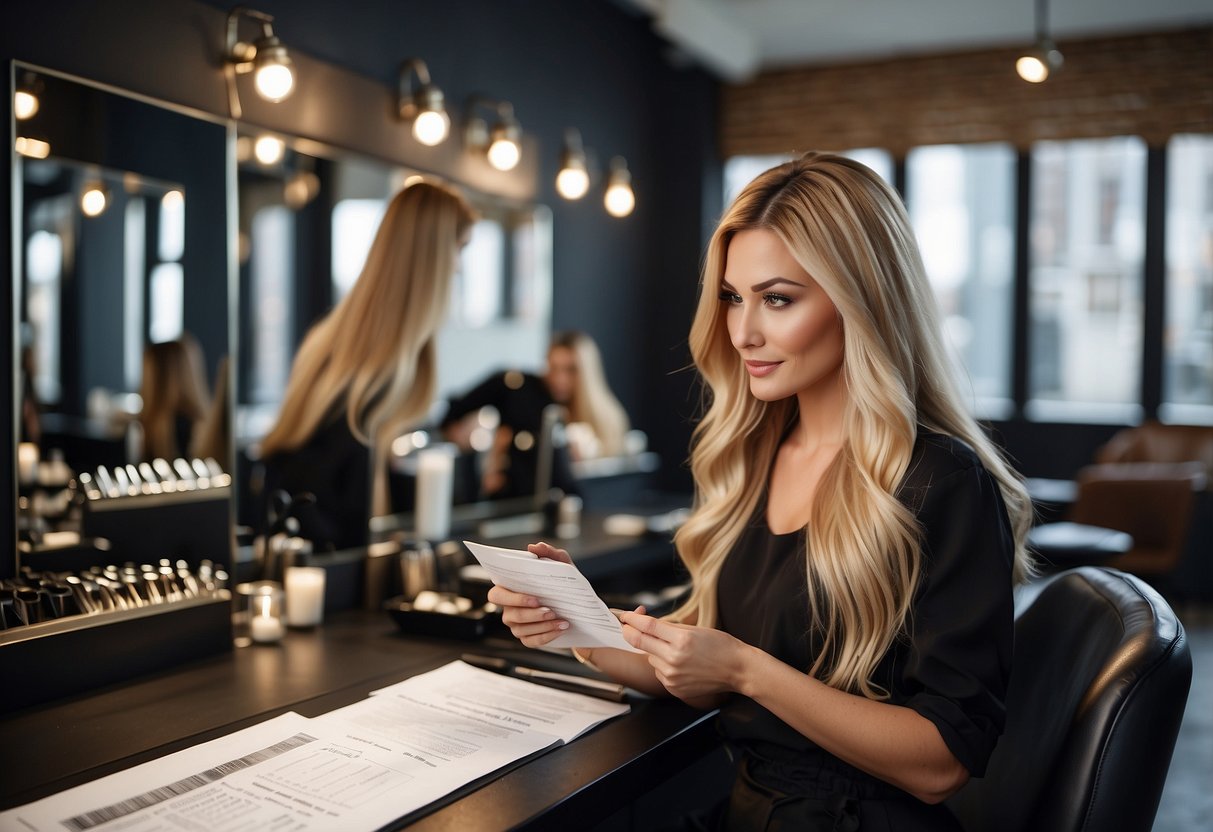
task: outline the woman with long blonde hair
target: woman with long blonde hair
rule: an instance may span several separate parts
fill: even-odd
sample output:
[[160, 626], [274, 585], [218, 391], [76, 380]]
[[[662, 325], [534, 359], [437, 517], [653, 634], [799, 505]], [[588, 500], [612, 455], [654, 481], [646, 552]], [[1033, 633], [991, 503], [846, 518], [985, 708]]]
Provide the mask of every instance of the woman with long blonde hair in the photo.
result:
[[[739, 760], [734, 789], [715, 817], [726, 828], [950, 830], [959, 827], [940, 802], [983, 771], [1002, 728], [1012, 646], [1012, 584], [1032, 570], [1023, 546], [1031, 510], [1019, 478], [965, 410], [950, 375], [934, 301], [904, 208], [895, 192], [867, 167], [844, 157], [814, 153], [764, 172], [745, 188], [725, 214], [710, 244], [689, 345], [706, 388], [704, 416], [695, 431], [691, 462], [697, 489], [693, 514], [676, 536], [676, 546], [693, 579], [690, 597], [666, 619], [622, 612], [624, 636], [641, 654], [599, 647], [574, 653], [637, 689], [721, 709], [720, 728]], [[490, 595], [524, 645], [541, 647], [569, 626], [530, 597], [496, 587]], [[563, 560], [568, 553], [537, 543], [530, 551]]]
[[366, 542], [369, 513], [387, 510], [386, 458], [390, 444], [404, 429], [424, 418], [435, 393], [435, 336], [447, 310], [451, 278], [475, 217], [470, 206], [455, 190], [430, 182], [420, 182], [404, 188], [390, 201], [359, 278], [343, 300], [309, 331], [296, 356], [278, 422], [260, 445], [266, 468], [266, 491], [311, 492], [317, 499], [300, 515], [301, 533], [320, 545], [331, 544], [339, 548]]
[[550, 342], [544, 379], [554, 401], [567, 409], [567, 422], [571, 425], [586, 425], [590, 429], [594, 453], [585, 452], [578, 454], [579, 458], [594, 456], [617, 456], [624, 453], [626, 435], [630, 427], [627, 414], [608, 384], [597, 344], [587, 333], [571, 330], [554, 334]]

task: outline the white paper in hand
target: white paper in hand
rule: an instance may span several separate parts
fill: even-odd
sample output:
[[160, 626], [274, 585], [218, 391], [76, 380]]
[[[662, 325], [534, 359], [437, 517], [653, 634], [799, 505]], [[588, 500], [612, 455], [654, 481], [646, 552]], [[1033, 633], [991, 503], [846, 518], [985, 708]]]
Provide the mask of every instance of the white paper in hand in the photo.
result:
[[583, 647], [612, 647], [640, 653], [623, 639], [621, 623], [597, 595], [588, 581], [574, 565], [536, 556], [528, 551], [506, 549], [465, 541], [466, 546], [489, 573], [495, 585], [537, 597], [541, 605], [552, 609], [559, 618], [569, 622], [569, 629], [552, 641], [549, 646], [566, 648]]

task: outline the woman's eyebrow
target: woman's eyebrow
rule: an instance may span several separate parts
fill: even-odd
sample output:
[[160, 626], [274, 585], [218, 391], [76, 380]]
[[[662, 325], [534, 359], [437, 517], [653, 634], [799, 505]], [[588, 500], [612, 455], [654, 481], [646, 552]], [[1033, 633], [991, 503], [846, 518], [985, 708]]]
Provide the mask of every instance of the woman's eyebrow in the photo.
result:
[[775, 277], [753, 286], [751, 291], [755, 293], [761, 292], [774, 286], [783, 283], [799, 287], [804, 288], [804, 284], [782, 277]]

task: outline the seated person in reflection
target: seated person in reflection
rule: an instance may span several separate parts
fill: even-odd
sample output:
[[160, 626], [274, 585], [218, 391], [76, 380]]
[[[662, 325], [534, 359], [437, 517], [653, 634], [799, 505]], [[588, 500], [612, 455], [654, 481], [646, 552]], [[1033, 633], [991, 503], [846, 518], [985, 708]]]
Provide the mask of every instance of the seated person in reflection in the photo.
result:
[[367, 542], [369, 515], [387, 512], [387, 461], [390, 444], [407, 427], [423, 419], [434, 397], [436, 380], [434, 336], [446, 313], [452, 274], [474, 220], [472, 209], [456, 191], [435, 183], [422, 182], [405, 188], [390, 201], [360, 276], [346, 297], [310, 330], [296, 355], [278, 422], [260, 444], [265, 470], [264, 502], [279, 489], [293, 495], [310, 491], [316, 501], [299, 509], [300, 534], [320, 548], [357, 546]]
[[179, 339], [147, 345], [144, 351], [141, 390], [142, 407], [139, 418], [143, 441], [141, 459], [146, 462], [160, 457], [167, 460], [193, 455], [195, 438], [208, 415], [210, 405], [202, 351], [195, 338], [184, 332]]
[[[720, 729], [738, 764], [731, 795], [703, 818], [715, 828], [825, 830], [957, 830], [959, 825], [940, 802], [984, 770], [1004, 725], [1012, 649], [1013, 583], [1032, 569], [1024, 548], [1031, 507], [1020, 480], [968, 412], [952, 381], [934, 299], [901, 200], [871, 169], [844, 157], [812, 153], [763, 173], [745, 188], [725, 214], [710, 244], [689, 346], [709, 395], [692, 447], [696, 508], [675, 539], [692, 579], [692, 590], [680, 608], [661, 620], [637, 611], [620, 613], [624, 638], [642, 653], [594, 646], [573, 651], [617, 680], [656, 696], [675, 696], [695, 706], [721, 707]], [[568, 627], [533, 597], [495, 586], [489, 595], [516, 636], [527, 646], [542, 647]], [[530, 547], [536, 555], [566, 560], [567, 553], [541, 542]]]
[[441, 425], [445, 436], [466, 450], [471, 446], [471, 434], [477, 427], [480, 410], [492, 406], [499, 418], [481, 473], [481, 495], [497, 499], [535, 494], [538, 464], [538, 443], [546, 410], [553, 406], [566, 427], [568, 445], [553, 449], [552, 485], [568, 493], [576, 493], [576, 485], [569, 466], [570, 459], [622, 454], [629, 423], [626, 414], [607, 384], [598, 348], [589, 334], [573, 331], [555, 334], [550, 345], [545, 373], [542, 377], [514, 370], [494, 374], [462, 397], [452, 400]]

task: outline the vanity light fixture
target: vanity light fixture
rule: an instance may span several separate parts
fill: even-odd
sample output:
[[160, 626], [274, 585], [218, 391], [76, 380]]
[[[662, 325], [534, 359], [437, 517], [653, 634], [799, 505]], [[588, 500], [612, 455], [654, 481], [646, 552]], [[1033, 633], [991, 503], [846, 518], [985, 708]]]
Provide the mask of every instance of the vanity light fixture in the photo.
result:
[[42, 82], [31, 72], [26, 72], [22, 81], [16, 87], [14, 94], [13, 111], [15, 119], [19, 121], [28, 120], [38, 113], [40, 105], [40, 94], [42, 90]]
[[17, 153], [28, 158], [41, 159], [47, 158], [50, 154], [50, 145], [46, 141], [29, 137], [22, 136], [18, 136], [15, 140], [14, 146]]
[[1016, 60], [1016, 71], [1023, 80], [1032, 83], [1040, 83], [1048, 79], [1050, 75], [1060, 69], [1063, 63], [1063, 56], [1047, 33], [1047, 0], [1036, 0], [1035, 12], [1036, 16], [1036, 40], [1032, 47]]
[[[412, 134], [417, 141], [426, 146], [435, 146], [443, 142], [449, 134], [450, 118], [446, 110], [442, 91], [431, 82], [428, 69], [424, 61], [418, 58], [410, 58], [402, 64], [399, 75], [397, 105], [399, 115], [402, 120], [412, 120]], [[419, 84], [415, 91], [410, 80], [415, 73]]]
[[556, 178], [556, 189], [563, 198], [570, 200], [579, 200], [589, 191], [590, 179], [587, 158], [579, 131], [575, 128], [568, 128], [565, 133], [565, 142], [561, 160], [561, 168]]
[[620, 218], [625, 217], [633, 212], [635, 205], [635, 196], [631, 186], [631, 176], [624, 158], [617, 156], [611, 160], [611, 170], [609, 175], [607, 188], [604, 197], [604, 205], [610, 215]]
[[[242, 110], [235, 82], [235, 74], [254, 73], [254, 86], [260, 96], [270, 102], [280, 102], [292, 93], [295, 83], [293, 63], [286, 48], [275, 35], [272, 28], [273, 16], [245, 7], [237, 6], [228, 14], [225, 55], [225, 70], [229, 83], [229, 103], [232, 118], [241, 118]], [[261, 25], [261, 36], [252, 42], [243, 42], [238, 39], [239, 20], [245, 16]]]
[[253, 145], [253, 155], [259, 163], [267, 167], [275, 165], [282, 161], [285, 154], [285, 143], [281, 138], [268, 134], [263, 134], [256, 139]]
[[97, 217], [105, 211], [109, 202], [109, 193], [105, 185], [99, 179], [86, 183], [81, 193], [80, 204], [82, 212], [88, 217]]
[[[485, 152], [489, 162], [496, 170], [509, 171], [516, 167], [521, 159], [521, 127], [514, 115], [512, 104], [504, 101], [496, 102], [480, 97], [473, 96], [469, 101], [467, 109], [468, 119], [465, 135], [465, 141], [468, 148], [478, 152]], [[497, 121], [490, 130], [486, 121], [474, 113], [478, 105], [493, 107], [497, 115]]]

